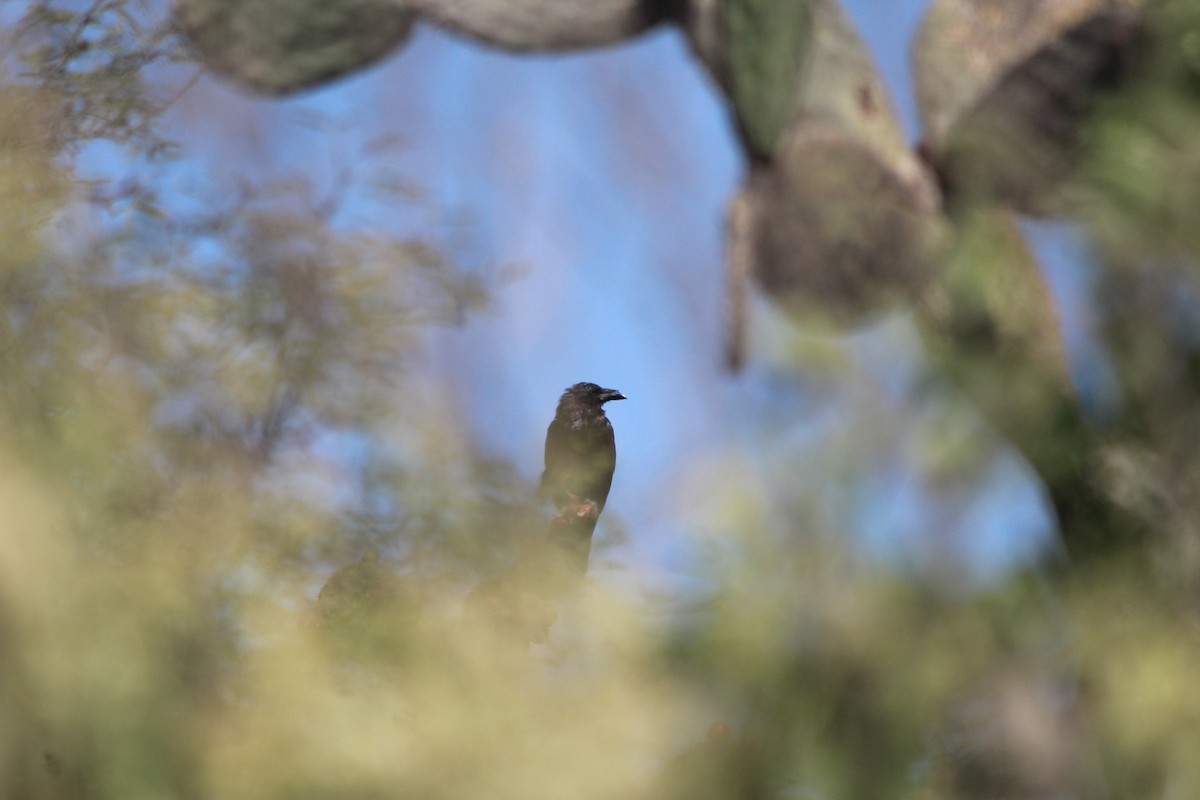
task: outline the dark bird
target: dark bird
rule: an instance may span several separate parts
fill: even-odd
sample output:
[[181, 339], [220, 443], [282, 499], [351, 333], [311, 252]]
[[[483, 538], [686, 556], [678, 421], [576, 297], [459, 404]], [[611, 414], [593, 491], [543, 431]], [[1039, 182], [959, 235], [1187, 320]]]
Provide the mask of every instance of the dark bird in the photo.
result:
[[553, 502], [558, 514], [556, 522], [569, 523], [577, 518], [595, 521], [603, 509], [610, 490], [616, 463], [614, 431], [603, 410], [604, 403], [627, 398], [617, 390], [603, 388], [593, 383], [583, 382], [569, 387], [560, 397], [555, 417], [548, 427], [545, 445], [545, 467], [541, 480], [541, 494]]

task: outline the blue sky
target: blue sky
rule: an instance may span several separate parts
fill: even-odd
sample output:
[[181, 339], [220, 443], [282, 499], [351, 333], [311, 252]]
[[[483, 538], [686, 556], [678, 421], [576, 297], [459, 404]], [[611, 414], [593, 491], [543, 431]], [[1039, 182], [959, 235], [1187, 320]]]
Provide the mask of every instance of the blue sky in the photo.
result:
[[[417, 205], [397, 210], [361, 204], [348, 209], [345, 224], [386, 224], [430, 236], [466, 265], [515, 267], [516, 277], [502, 284], [489, 311], [430, 337], [424, 367], [488, 447], [509, 458], [531, 479], [540, 472], [543, 435], [561, 389], [581, 379], [619, 388], [631, 399], [609, 408], [618, 437], [619, 465], [606, 516], [620, 521], [631, 537], [612, 557], [653, 583], [685, 577], [697, 527], [712, 517], [713, 483], [725, 468], [789, 493], [780, 476], [793, 476], [796, 494], [815, 497], [830, 525], [858, 536], [874, 551], [903, 562], [925, 562], [947, 552], [980, 575], [992, 574], [1045, 540], [1051, 527], [1037, 487], [1018, 460], [995, 441], [965, 404], [941, 418], [913, 405], [912, 387], [923, 366], [914, 332], [900, 317], [837, 340], [803, 336], [760, 301], [752, 334], [751, 366], [736, 378], [721, 371], [723, 210], [743, 171], [724, 107], [678, 33], [665, 28], [618, 47], [567, 56], [509, 55], [421, 25], [405, 48], [370, 70], [302, 96], [281, 101], [251, 97], [220, 81], [204, 78], [171, 110], [173, 133], [185, 147], [185, 169], [204, 176], [306, 173], [319, 183], [331, 179], [333, 163], [376, 135], [396, 135], [402, 141], [393, 165], [424, 191]], [[916, 136], [907, 45], [925, 2], [921, 0], [855, 0], [845, 5], [879, 62], [906, 130]], [[1083, 254], [1064, 229], [1041, 225], [1033, 231], [1073, 331], [1070, 341], [1077, 359], [1100, 358], [1088, 345]], [[930, 480], [918, 452], [920, 436], [949, 419], [998, 453], [985, 474], [951, 485]], [[839, 477], [848, 451], [864, 466], [862, 480], [849, 486]], [[314, 114], [338, 123], [314, 126]]]

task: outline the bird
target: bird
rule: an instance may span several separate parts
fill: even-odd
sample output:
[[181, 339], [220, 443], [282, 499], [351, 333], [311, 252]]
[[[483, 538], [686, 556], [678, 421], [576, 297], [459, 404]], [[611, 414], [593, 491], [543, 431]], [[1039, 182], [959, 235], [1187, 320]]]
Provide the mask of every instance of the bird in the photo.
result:
[[601, 387], [595, 383], [580, 382], [566, 389], [560, 397], [554, 418], [548, 426], [545, 443], [545, 465], [540, 484], [542, 496], [553, 502], [558, 513], [554, 520], [560, 524], [570, 524], [576, 519], [590, 520], [593, 524], [603, 509], [609, 494], [616, 464], [615, 434], [602, 406], [608, 402], [627, 399], [620, 391]]

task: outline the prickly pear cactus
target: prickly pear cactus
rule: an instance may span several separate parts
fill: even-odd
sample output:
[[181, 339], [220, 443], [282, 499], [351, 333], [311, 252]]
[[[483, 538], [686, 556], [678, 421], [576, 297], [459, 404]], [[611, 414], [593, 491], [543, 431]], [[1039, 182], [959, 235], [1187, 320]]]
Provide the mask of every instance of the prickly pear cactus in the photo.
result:
[[381, 58], [405, 39], [413, 19], [413, 13], [396, 0], [180, 0], [176, 7], [178, 25], [209, 68], [247, 87], [270, 94], [282, 94], [303, 89], [342, 76]]
[[719, 6], [720, 22], [725, 49], [725, 82], [732, 107], [746, 147], [754, 155], [765, 157], [772, 152], [781, 133], [795, 110], [797, 92], [812, 25], [812, 0], [729, 0]]

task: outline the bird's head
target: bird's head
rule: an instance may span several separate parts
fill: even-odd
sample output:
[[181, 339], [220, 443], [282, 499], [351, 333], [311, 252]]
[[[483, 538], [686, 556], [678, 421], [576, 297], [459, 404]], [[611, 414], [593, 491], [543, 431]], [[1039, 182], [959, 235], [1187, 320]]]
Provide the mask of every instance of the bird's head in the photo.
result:
[[570, 387], [564, 393], [564, 400], [569, 396], [586, 403], [601, 406], [605, 403], [610, 401], [627, 399], [620, 391], [601, 387], [595, 383], [581, 382]]

